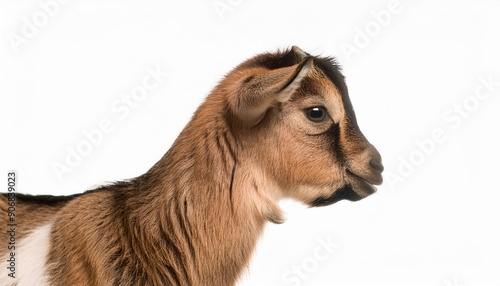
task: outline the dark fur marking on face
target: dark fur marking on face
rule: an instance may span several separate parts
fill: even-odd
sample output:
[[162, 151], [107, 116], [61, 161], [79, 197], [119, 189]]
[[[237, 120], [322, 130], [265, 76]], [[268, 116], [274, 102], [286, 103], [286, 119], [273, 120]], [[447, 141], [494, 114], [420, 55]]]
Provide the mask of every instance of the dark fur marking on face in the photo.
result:
[[342, 166], [346, 160], [344, 152], [343, 154], [343, 149], [341, 145], [340, 144], [340, 139], [341, 131], [340, 127], [338, 123], [334, 123], [326, 133], [329, 137], [331, 141], [331, 149], [334, 154], [335, 154], [338, 161]]
[[327, 57], [328, 58], [315, 58], [315, 64], [320, 70], [324, 72], [327, 77], [333, 82], [335, 86], [339, 89], [346, 114], [349, 121], [353, 126], [358, 127], [357, 122], [353, 107], [349, 97], [348, 92], [347, 86], [345, 82], [345, 77], [341, 74], [341, 70], [340, 66], [336, 63], [335, 59]]
[[355, 192], [351, 185], [345, 185], [345, 186], [337, 190], [329, 197], [320, 197], [316, 199], [312, 202], [310, 204], [311, 207], [318, 207], [330, 205], [339, 201], [345, 199], [352, 201], [356, 201], [361, 199], [361, 197], [357, 194]]

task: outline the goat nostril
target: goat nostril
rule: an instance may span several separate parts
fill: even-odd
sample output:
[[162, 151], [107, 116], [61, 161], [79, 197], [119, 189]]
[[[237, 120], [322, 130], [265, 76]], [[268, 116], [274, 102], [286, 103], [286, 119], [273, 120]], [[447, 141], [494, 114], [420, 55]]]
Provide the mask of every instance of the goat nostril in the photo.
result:
[[380, 161], [372, 159], [369, 163], [372, 168], [377, 171], [382, 172], [383, 172], [384, 168]]

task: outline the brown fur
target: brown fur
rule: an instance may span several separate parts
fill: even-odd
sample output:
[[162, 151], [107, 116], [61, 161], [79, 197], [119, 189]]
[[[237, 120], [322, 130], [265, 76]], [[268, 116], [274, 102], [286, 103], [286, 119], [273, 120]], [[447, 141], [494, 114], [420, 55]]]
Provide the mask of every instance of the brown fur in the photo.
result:
[[[328, 205], [342, 199], [358, 200], [374, 192], [373, 184], [382, 183], [380, 155], [359, 131], [343, 78], [334, 62], [327, 58], [312, 57], [295, 47], [290, 50], [256, 56], [237, 67], [220, 82], [200, 107], [164, 157], [145, 174], [129, 181], [116, 183], [49, 205], [30, 199], [18, 201], [18, 223], [26, 228], [20, 234], [21, 238], [32, 229], [53, 220], [49, 261], [51, 285], [234, 285], [249, 259], [266, 221], [280, 223], [284, 219], [277, 203], [282, 198], [293, 198], [312, 206]], [[324, 106], [331, 117], [321, 123], [311, 122], [305, 115], [305, 109]], [[3, 212], [6, 208], [6, 199], [1, 195], [0, 205]], [[5, 233], [1, 233], [0, 240], [6, 241]]]

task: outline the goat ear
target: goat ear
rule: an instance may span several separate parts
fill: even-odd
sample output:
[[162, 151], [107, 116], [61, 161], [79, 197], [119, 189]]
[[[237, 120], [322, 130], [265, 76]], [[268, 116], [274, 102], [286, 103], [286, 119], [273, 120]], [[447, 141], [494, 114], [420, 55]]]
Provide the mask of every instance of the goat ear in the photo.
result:
[[271, 70], [261, 68], [255, 69], [245, 78], [241, 80], [230, 103], [233, 110], [237, 116], [250, 126], [255, 126], [264, 118], [266, 111], [277, 103], [288, 101], [290, 98], [300, 86], [303, 79], [307, 74], [311, 67], [313, 62], [312, 58], [307, 56], [298, 64], [292, 66]]
[[298, 61], [302, 61], [305, 58], [309, 56], [309, 54], [308, 54], [298, 47], [297, 46], [293, 46], [292, 49], [292, 51], [295, 57]]

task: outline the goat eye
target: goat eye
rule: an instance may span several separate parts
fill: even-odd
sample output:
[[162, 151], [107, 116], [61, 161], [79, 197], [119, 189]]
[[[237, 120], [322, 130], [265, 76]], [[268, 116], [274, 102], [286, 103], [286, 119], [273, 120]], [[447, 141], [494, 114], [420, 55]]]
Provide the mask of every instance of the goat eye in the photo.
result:
[[324, 107], [314, 107], [306, 110], [306, 115], [308, 119], [314, 122], [323, 122], [327, 117], [327, 113]]

